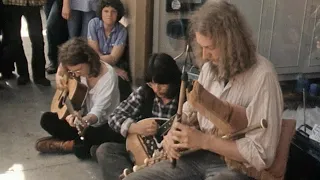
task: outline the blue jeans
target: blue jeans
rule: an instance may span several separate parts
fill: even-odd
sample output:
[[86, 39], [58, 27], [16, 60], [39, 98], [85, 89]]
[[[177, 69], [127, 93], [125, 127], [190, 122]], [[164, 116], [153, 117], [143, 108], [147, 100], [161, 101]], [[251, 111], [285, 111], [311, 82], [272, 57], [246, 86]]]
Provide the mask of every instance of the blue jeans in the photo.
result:
[[81, 36], [85, 38], [87, 37], [88, 25], [89, 21], [93, 18], [96, 17], [96, 11], [84, 12], [76, 10], [72, 10], [71, 13], [71, 14], [68, 20], [68, 24], [69, 36], [70, 38], [77, 37]]
[[57, 57], [58, 51], [58, 46], [67, 41], [68, 39], [68, 32], [67, 21], [63, 18], [61, 14], [62, 8], [62, 0], [47, 0], [47, 1], [44, 7], [44, 11], [46, 15], [47, 21], [47, 30], [48, 50], [48, 57], [52, 66], [57, 67], [58, 63]]
[[[171, 163], [168, 161], [163, 161], [155, 164], [151, 166], [130, 174], [125, 180], [151, 180], [155, 179], [160, 180], [229, 180], [249, 180], [250, 178], [238, 172], [227, 169], [225, 162], [216, 154], [211, 152], [205, 151], [197, 151], [197, 152], [184, 156], [178, 160], [176, 168], [171, 168]], [[126, 152], [125, 145], [114, 143], [104, 143], [98, 148], [96, 153], [98, 162], [101, 167], [103, 174], [104, 179], [118, 179], [118, 176], [123, 173], [123, 169], [132, 167], [132, 164], [129, 159], [129, 154]]]

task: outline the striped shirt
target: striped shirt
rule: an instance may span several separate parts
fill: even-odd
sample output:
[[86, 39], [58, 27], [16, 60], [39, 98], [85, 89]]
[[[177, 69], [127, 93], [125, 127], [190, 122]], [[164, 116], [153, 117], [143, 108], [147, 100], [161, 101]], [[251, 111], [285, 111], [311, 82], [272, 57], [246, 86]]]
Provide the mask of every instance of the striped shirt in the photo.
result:
[[[110, 116], [109, 121], [109, 125], [114, 131], [119, 132], [125, 137], [127, 136], [128, 130], [131, 124], [140, 120], [141, 120], [142, 116], [141, 111], [142, 113], [142, 107], [144, 100], [144, 92], [143, 87], [139, 87], [138, 89], [131, 93], [129, 97], [125, 100], [120, 103], [120, 104]], [[164, 105], [161, 100], [156, 96], [153, 101], [152, 113], [152, 117], [170, 118], [177, 113], [178, 101], [176, 98]]]
[[33, 6], [43, 6], [46, 2], [46, 0], [2, 0], [4, 5], [9, 5], [24, 6], [28, 6], [26, 5]]
[[[210, 62], [204, 64], [200, 73], [198, 81], [208, 91], [217, 97], [230, 103], [239, 105], [245, 107], [248, 120], [248, 126], [260, 123], [261, 119], [266, 119], [268, 123], [268, 127], [266, 130], [262, 129], [257, 130], [247, 133], [244, 138], [235, 141], [239, 152], [248, 163], [247, 166], [252, 166], [259, 170], [270, 167], [275, 157], [276, 151], [280, 136], [282, 119], [281, 121], [283, 109], [283, 101], [282, 94], [275, 70], [272, 64], [268, 60], [261, 56], [258, 56], [256, 64], [251, 68], [245, 72], [240, 74], [229, 80], [229, 81], [225, 86], [225, 82], [214, 81], [214, 76], [211, 69]], [[214, 124], [202, 115], [198, 113], [198, 119], [201, 130], [205, 132], [213, 129]], [[186, 115], [193, 111], [194, 111], [189, 103], [184, 103], [183, 111]]]
[[90, 20], [88, 26], [88, 39], [95, 41], [97, 41], [99, 45], [100, 53], [107, 55], [111, 53], [113, 47], [116, 46], [125, 45], [127, 37], [127, 31], [125, 27], [121, 24], [117, 22], [111, 31], [110, 35], [106, 38], [103, 21], [98, 18], [93, 18], [95, 19]]

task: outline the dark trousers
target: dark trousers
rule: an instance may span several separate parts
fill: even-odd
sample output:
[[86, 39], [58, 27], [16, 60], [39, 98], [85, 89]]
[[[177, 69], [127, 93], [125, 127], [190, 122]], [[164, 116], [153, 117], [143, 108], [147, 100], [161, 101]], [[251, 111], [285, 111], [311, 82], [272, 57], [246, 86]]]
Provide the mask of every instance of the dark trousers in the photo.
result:
[[67, 21], [61, 16], [62, 6], [62, 0], [47, 0], [47, 1], [44, 7], [44, 11], [46, 15], [47, 21], [47, 30], [48, 52], [48, 57], [51, 64], [51, 66], [57, 67], [58, 65], [58, 46], [67, 41], [68, 39], [68, 32]]
[[35, 79], [45, 78], [45, 67], [44, 44], [42, 32], [42, 23], [40, 15], [40, 6], [18, 6], [4, 5], [4, 17], [6, 17], [6, 23], [4, 23], [3, 32], [3, 43], [4, 47], [3, 52], [3, 58], [6, 63], [6, 69], [12, 69], [14, 61], [16, 62], [18, 74], [24, 77], [29, 77], [28, 66], [28, 62], [24, 51], [21, 37], [20, 33], [21, 27], [21, 17], [24, 16], [28, 25], [28, 29], [29, 35], [32, 45], [32, 59], [31, 61], [34, 80]]
[[64, 120], [59, 119], [56, 113], [47, 112], [42, 115], [41, 120], [41, 127], [45, 130], [51, 135], [56, 138], [62, 140], [75, 140], [75, 144], [73, 150], [75, 154], [78, 158], [82, 159], [90, 157], [90, 150], [91, 146], [95, 145], [99, 145], [105, 142], [115, 142], [124, 143], [124, 138], [120, 134], [115, 132], [109, 127], [107, 123], [99, 127], [95, 127], [89, 126], [84, 135], [84, 140], [80, 140], [77, 129], [72, 127]]
[[127, 99], [128, 96], [132, 93], [131, 82], [129, 81], [123, 80], [119, 75], [118, 78], [118, 85], [120, 93], [120, 102], [121, 102], [126, 99]]
[[[3, 57], [3, 43], [1, 38], [0, 41], [0, 74], [1, 72], [3, 76], [6, 75], [11, 74], [13, 70], [13, 63], [11, 64], [11, 68], [7, 68], [10, 66], [8, 61], [4, 60]], [[4, 11], [4, 6], [1, 0], [0, 3], [0, 35], [3, 35], [3, 29], [5, 21], [4, 14], [3, 9]]]

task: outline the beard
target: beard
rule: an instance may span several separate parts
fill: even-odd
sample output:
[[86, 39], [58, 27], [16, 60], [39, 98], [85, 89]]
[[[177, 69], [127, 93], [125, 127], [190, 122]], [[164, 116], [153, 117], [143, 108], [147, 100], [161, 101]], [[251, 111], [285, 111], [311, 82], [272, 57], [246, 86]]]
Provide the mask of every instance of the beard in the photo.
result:
[[223, 77], [222, 74], [225, 74], [226, 70], [225, 71], [225, 67], [223, 67], [222, 63], [218, 63], [211, 61], [209, 61], [210, 69], [211, 72], [214, 76], [216, 80], [221, 81], [221, 80], [224, 81], [227, 79], [229, 79], [229, 77]]

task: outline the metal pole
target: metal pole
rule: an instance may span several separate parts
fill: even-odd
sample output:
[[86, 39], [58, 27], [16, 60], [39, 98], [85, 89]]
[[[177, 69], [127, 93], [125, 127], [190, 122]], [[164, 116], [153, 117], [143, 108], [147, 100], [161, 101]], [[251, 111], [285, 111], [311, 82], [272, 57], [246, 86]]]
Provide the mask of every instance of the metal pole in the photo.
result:
[[304, 130], [306, 133], [306, 119], [305, 115], [306, 107], [306, 101], [305, 92], [305, 88], [303, 88], [303, 116]]

